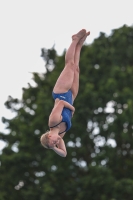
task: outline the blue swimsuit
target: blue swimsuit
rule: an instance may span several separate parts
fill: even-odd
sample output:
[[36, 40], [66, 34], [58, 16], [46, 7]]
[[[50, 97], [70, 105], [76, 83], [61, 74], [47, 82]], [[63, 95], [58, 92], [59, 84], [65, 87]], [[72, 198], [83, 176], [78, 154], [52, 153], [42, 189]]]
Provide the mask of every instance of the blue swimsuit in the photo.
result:
[[[65, 122], [66, 124], [66, 128], [67, 126], [66, 130], [62, 131], [64, 132], [58, 133], [60, 134], [67, 131], [71, 128], [72, 124], [71, 121], [72, 115], [72, 111], [69, 109], [65, 107], [64, 107], [61, 116], [62, 114], [62, 121], [58, 124], [52, 127], [49, 128], [52, 128], [58, 126], [61, 122]], [[63, 100], [67, 102], [72, 105], [73, 105], [72, 97], [72, 93], [70, 89], [69, 91], [65, 93], [61, 93], [55, 94], [57, 93], [52, 92], [53, 99], [59, 98], [57, 99]]]

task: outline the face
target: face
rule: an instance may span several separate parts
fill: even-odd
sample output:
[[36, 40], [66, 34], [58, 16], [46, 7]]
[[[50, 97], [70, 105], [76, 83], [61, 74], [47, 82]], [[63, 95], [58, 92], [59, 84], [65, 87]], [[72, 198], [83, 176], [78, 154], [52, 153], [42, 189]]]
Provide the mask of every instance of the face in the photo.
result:
[[61, 139], [62, 138], [58, 135], [55, 135], [49, 134], [49, 147], [52, 148], [59, 144], [59, 143]]

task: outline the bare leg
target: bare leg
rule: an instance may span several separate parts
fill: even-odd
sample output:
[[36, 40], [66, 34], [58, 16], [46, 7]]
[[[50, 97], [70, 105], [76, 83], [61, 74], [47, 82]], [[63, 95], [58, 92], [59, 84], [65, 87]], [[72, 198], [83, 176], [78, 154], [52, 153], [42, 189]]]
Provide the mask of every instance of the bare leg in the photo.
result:
[[91, 32], [87, 32], [84, 37], [80, 39], [76, 47], [74, 61], [75, 65], [74, 76], [73, 83], [71, 89], [71, 90], [73, 94], [73, 102], [76, 97], [78, 93], [79, 87], [79, 73], [80, 71], [79, 66], [79, 62], [81, 49], [83, 45], [83, 44], [87, 37], [90, 33]]
[[80, 39], [84, 37], [86, 33], [86, 31], [87, 30], [83, 29], [76, 34], [72, 36], [72, 42], [66, 53], [65, 60], [65, 66], [58, 79], [54, 87], [53, 91], [56, 93], [64, 93], [68, 91], [72, 86], [74, 80], [75, 66], [74, 61], [75, 63], [75, 53], [76, 47]]

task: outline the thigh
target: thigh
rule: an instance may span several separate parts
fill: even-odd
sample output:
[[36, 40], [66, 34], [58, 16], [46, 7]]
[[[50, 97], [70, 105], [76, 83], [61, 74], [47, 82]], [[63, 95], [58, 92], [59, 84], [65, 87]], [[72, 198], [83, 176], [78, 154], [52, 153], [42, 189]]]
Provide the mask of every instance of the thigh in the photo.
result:
[[56, 83], [53, 90], [55, 93], [64, 93], [68, 91], [70, 89], [71, 89], [73, 83], [74, 77], [74, 64], [66, 64], [66, 65], [60, 75], [56, 82]]

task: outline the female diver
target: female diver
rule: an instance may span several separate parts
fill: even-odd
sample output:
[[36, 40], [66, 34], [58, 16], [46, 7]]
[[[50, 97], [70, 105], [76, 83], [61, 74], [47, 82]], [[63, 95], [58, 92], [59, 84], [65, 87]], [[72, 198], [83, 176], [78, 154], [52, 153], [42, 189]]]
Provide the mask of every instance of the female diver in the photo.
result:
[[71, 119], [75, 111], [75, 109], [73, 105], [73, 103], [78, 93], [79, 85], [79, 66], [80, 52], [84, 42], [87, 37], [90, 33], [85, 31], [87, 30], [83, 29], [76, 34], [72, 36], [72, 41], [69, 48], [68, 49], [65, 56], [65, 66], [58, 79], [53, 89], [52, 95], [55, 101], [54, 106], [51, 113], [49, 117], [48, 126], [49, 124], [49, 131], [43, 134], [40, 139], [42, 145], [46, 148], [52, 149], [59, 155], [63, 157], [66, 157], [67, 153], [65, 145], [63, 138], [65, 134], [71, 127]]

